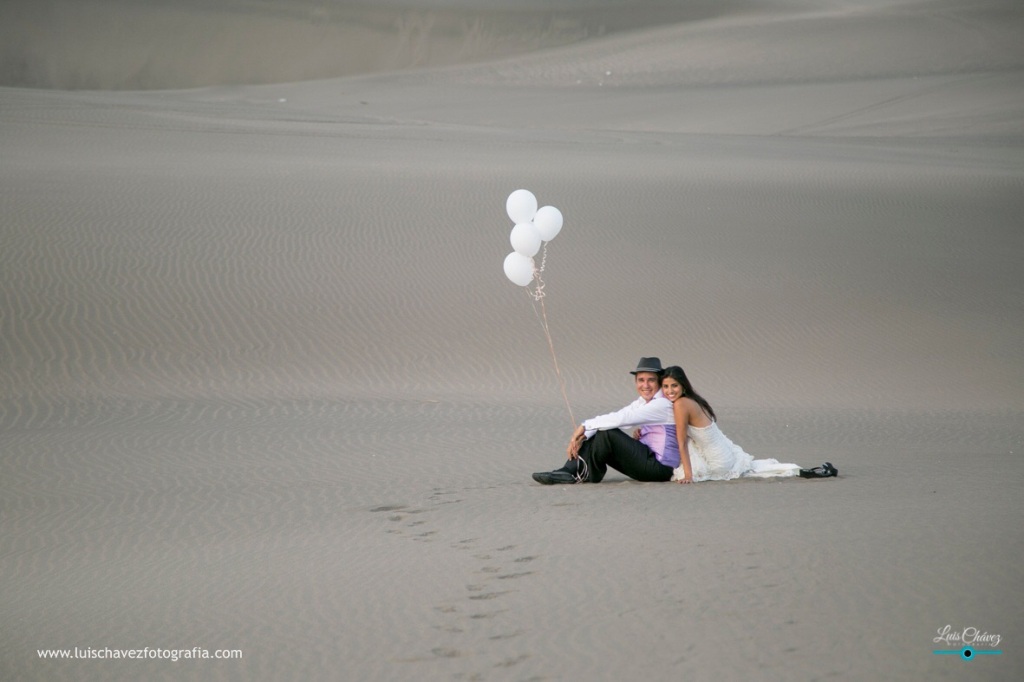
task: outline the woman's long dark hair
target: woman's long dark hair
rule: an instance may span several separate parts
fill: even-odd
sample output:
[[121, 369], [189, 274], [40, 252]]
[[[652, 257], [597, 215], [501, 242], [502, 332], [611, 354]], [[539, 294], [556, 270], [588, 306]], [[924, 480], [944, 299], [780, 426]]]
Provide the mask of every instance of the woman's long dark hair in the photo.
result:
[[717, 421], [714, 411], [708, 402], [694, 390], [683, 369], [678, 366], [671, 366], [666, 368], [662, 376], [662, 380], [669, 377], [673, 378], [680, 384], [682, 391], [681, 395], [690, 398], [699, 404], [711, 419], [713, 421]]

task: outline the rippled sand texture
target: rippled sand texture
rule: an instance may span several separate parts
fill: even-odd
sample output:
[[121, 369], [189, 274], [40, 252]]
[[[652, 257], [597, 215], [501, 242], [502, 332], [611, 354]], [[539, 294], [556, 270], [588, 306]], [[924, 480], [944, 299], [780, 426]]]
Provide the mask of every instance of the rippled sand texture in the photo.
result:
[[564, 45], [625, 30], [714, 16], [749, 3], [742, 0], [692, 0], [676, 3], [638, 0], [293, 0], [7, 0], [0, 7], [0, 84], [17, 86], [78, 89], [146, 89], [285, 82], [479, 61]]
[[[306, 44], [312, 30], [341, 31], [356, 11], [347, 3], [94, 3], [94, 13], [73, 14], [66, 3], [7, 3], [2, 30], [40, 39], [2, 42], [8, 84], [101, 90], [0, 88], [0, 680], [260, 679], [1017, 679], [1022, 666], [1020, 486], [1024, 483], [1024, 288], [1019, 265], [1024, 254], [1024, 11], [1012, 2], [696, 3], [671, 16], [643, 1], [599, 10], [583, 1], [516, 13], [504, 2], [378, 12], [373, 54], [344, 42]], [[630, 401], [629, 371], [643, 354], [684, 365], [732, 439], [756, 456], [839, 466], [839, 480], [739, 481], [686, 487], [635, 483], [615, 474], [600, 486], [541, 487], [528, 474], [557, 466], [573, 422]], [[563, 210], [567, 224], [547, 252], [545, 309], [573, 413], [563, 403], [537, 306], [501, 274], [510, 228], [503, 202], [519, 186]], [[243, 649], [242, 661], [40, 661], [37, 648]], [[1003, 653], [970, 661], [934, 654], [936, 632], [947, 625], [1001, 634]], [[216, 55], [230, 36], [287, 36], [288, 55]], [[411, 16], [492, 31], [476, 50], [463, 33], [402, 33]], [[437, 58], [330, 67], [357, 53], [380, 60], [436, 44]], [[139, 27], [140, 45], [97, 33], [116, 17]], [[158, 27], [173, 14], [183, 54], [164, 53]], [[133, 80], [111, 65], [146, 61]]]

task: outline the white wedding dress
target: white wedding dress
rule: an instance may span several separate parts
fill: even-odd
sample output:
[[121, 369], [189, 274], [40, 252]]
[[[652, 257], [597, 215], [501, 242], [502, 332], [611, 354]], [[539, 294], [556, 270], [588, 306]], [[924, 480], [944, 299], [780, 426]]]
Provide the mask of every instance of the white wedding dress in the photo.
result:
[[[777, 459], [755, 459], [732, 442], [713, 421], [709, 426], [703, 427], [687, 426], [687, 442], [694, 482], [713, 480], [727, 480], [743, 477], [785, 477], [798, 475], [800, 468], [797, 464], [780, 463]], [[684, 478], [684, 471], [681, 464], [674, 472], [672, 480], [677, 481]], [[669, 432], [666, 437], [675, 438], [675, 425], [666, 427]]]

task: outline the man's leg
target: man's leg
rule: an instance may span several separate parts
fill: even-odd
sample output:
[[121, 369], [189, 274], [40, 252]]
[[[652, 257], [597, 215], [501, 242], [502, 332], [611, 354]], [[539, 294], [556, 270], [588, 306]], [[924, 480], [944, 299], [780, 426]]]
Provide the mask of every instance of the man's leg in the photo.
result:
[[582, 457], [586, 448], [587, 461], [591, 468], [591, 482], [598, 482], [603, 478], [609, 466], [631, 478], [641, 481], [666, 481], [671, 479], [672, 469], [658, 462], [654, 453], [646, 445], [617, 429], [598, 432], [581, 447], [580, 452]]

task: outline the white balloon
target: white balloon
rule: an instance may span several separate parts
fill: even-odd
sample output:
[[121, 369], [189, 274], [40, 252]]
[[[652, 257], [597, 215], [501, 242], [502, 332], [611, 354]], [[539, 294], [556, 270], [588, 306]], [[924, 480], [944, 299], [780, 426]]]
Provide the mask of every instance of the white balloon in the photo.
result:
[[523, 189], [518, 189], [511, 193], [508, 198], [506, 204], [507, 214], [515, 224], [526, 223], [531, 222], [537, 211], [538, 204], [536, 198], [530, 191]]
[[513, 252], [507, 255], [504, 262], [504, 271], [508, 279], [515, 284], [519, 286], [524, 287], [530, 284], [534, 277], [534, 262], [533, 258], [525, 256], [517, 252]]
[[560, 211], [553, 206], [544, 206], [537, 211], [534, 219], [534, 223], [540, 236], [543, 241], [548, 242], [555, 238], [563, 226], [563, 217]]
[[539, 231], [532, 223], [521, 223], [514, 226], [510, 235], [510, 241], [513, 248], [516, 252], [527, 257], [533, 257], [540, 249], [542, 241]]

